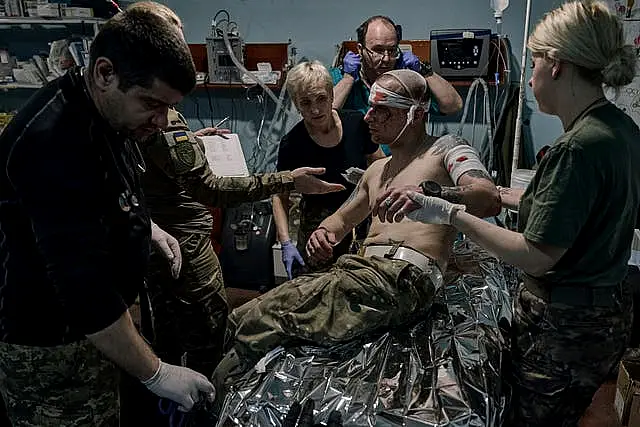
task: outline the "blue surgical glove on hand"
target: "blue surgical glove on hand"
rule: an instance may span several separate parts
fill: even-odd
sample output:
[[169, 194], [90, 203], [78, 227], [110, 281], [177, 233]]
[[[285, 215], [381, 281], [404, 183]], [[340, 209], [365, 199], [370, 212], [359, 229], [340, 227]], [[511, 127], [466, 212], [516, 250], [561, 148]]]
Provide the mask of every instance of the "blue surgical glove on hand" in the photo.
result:
[[301, 266], [305, 265], [304, 261], [302, 257], [297, 249], [290, 240], [281, 243], [282, 255], [282, 260], [285, 266], [286, 272], [287, 270], [288, 279], [292, 279], [292, 269], [294, 261], [297, 261]]
[[420, 73], [421, 65], [420, 59], [416, 55], [411, 52], [402, 52], [400, 57], [395, 64], [398, 69], [409, 69]]
[[359, 81], [359, 73], [361, 66], [361, 60], [360, 55], [354, 53], [350, 51], [344, 56], [342, 69], [344, 73], [351, 75], [355, 81]]

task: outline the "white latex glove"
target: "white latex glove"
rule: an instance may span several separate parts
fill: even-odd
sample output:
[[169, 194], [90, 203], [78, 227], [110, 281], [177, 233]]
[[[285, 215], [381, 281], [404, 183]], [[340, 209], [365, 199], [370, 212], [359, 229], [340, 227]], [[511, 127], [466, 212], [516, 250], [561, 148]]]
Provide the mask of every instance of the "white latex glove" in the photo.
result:
[[156, 249], [169, 261], [172, 276], [175, 280], [179, 277], [182, 261], [181, 253], [178, 241], [172, 236], [163, 230], [152, 221], [151, 227], [152, 233], [152, 241]]
[[412, 191], [407, 193], [412, 200], [421, 206], [420, 208], [407, 213], [406, 217], [414, 221], [422, 222], [428, 224], [433, 224], [450, 225], [453, 213], [457, 211], [465, 211], [466, 207], [464, 205], [451, 203], [441, 198], [428, 196]]
[[177, 403], [180, 411], [187, 412], [191, 410], [196, 402], [200, 401], [201, 395], [205, 395], [212, 402], [215, 398], [215, 388], [205, 376], [197, 372], [185, 367], [181, 367], [161, 362], [155, 374], [147, 380], [142, 382], [150, 391], [160, 397], [169, 399]]

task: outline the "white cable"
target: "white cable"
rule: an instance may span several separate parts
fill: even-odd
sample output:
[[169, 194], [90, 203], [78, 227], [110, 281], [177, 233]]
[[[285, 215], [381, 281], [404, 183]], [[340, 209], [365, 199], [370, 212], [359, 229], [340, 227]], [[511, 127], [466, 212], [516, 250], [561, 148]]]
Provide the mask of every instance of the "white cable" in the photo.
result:
[[[273, 128], [278, 117], [281, 111], [283, 106], [284, 100], [286, 93], [285, 87], [281, 87], [280, 94], [276, 104], [276, 108], [269, 126], [267, 134], [267, 137], [270, 137], [272, 134]], [[285, 110], [286, 114], [289, 112]], [[298, 117], [295, 118], [298, 119]]]
[[[278, 106], [279, 100], [266, 84], [246, 68], [236, 57], [231, 46], [228, 34], [228, 28], [225, 28], [222, 32], [224, 42], [231, 59], [234, 64], [244, 73], [249, 76], [249, 78], [255, 81], [258, 85], [262, 87], [269, 96]], [[276, 108], [279, 109], [280, 105]], [[228, 20], [227, 25], [228, 27]]]
[[525, 83], [526, 67], [527, 47], [527, 43], [529, 31], [529, 25], [531, 10], [531, 0], [527, 0], [526, 12], [524, 30], [524, 34], [521, 64], [520, 87], [518, 106], [517, 113], [515, 135], [514, 140], [512, 160], [511, 173], [512, 177], [514, 172], [518, 167], [520, 148], [520, 144], [522, 132], [522, 120], [523, 106], [525, 95]]
[[[457, 132], [458, 136], [462, 136], [463, 128], [466, 121], [470, 103], [472, 96], [476, 95], [476, 90], [479, 85], [482, 86], [484, 93], [484, 100], [483, 104], [484, 108], [484, 116], [485, 124], [487, 127], [487, 141], [489, 145], [488, 165], [485, 165], [490, 173], [493, 174], [493, 125], [491, 119], [491, 115], [489, 101], [489, 92], [487, 84], [482, 78], [478, 78], [473, 81], [470, 87], [466, 98], [463, 112], [459, 127]], [[473, 126], [475, 126], [475, 113], [476, 103], [474, 103], [474, 121]], [[480, 156], [482, 154], [483, 148], [481, 145], [479, 152]], [[472, 138], [471, 145], [474, 146], [474, 142]]]
[[[229, 39], [229, 19], [223, 19], [216, 24], [212, 29], [213, 37], [217, 37], [217, 27], [220, 23], [225, 22], [227, 27], [221, 30], [225, 46], [234, 65], [242, 72], [249, 76], [249, 78], [255, 81], [276, 104], [274, 115], [272, 117], [267, 133], [267, 138], [271, 138], [271, 133], [281, 111], [284, 111], [286, 115], [290, 115], [297, 121], [299, 117], [287, 109], [282, 109], [286, 90], [284, 86], [280, 90], [280, 98], [276, 97], [272, 90], [261, 80], [251, 72], [236, 58]], [[261, 148], [259, 139], [261, 135], [258, 135], [258, 142], [257, 147]], [[262, 105], [265, 109], [265, 115], [266, 113], [266, 105]], [[260, 127], [262, 130], [263, 120]], [[257, 168], [258, 164], [255, 165]], [[266, 158], [267, 153], [265, 153]]]

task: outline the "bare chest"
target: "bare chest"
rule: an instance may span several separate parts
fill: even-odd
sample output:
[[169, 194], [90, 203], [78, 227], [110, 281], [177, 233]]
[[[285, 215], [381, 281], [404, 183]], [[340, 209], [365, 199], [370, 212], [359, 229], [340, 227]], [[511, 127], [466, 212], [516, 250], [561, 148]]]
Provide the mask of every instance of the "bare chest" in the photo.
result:
[[432, 180], [437, 182], [443, 186], [451, 186], [453, 183], [443, 164], [443, 159], [441, 155], [434, 155], [427, 153], [415, 159], [402, 168], [394, 168], [390, 160], [379, 166], [381, 172], [374, 174], [369, 185], [369, 200], [375, 200], [378, 195], [389, 189], [404, 187], [411, 185], [416, 186], [426, 180]]

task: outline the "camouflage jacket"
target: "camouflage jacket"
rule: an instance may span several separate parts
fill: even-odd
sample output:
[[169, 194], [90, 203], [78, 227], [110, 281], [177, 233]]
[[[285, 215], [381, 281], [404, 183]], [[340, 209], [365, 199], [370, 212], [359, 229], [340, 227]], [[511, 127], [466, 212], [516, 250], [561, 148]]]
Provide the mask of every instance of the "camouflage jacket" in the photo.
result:
[[208, 207], [224, 207], [236, 205], [243, 202], [262, 200], [273, 194], [293, 190], [294, 186], [290, 171], [240, 177], [220, 177], [214, 175], [205, 156], [205, 150], [203, 142], [191, 132], [183, 116], [174, 110], [169, 110], [168, 117], [169, 127], [163, 132], [159, 133], [144, 143], [142, 152], [146, 165], [146, 172], [143, 176], [144, 191], [153, 220], [168, 232], [180, 235], [186, 233], [210, 233], [212, 225], [212, 218]]

